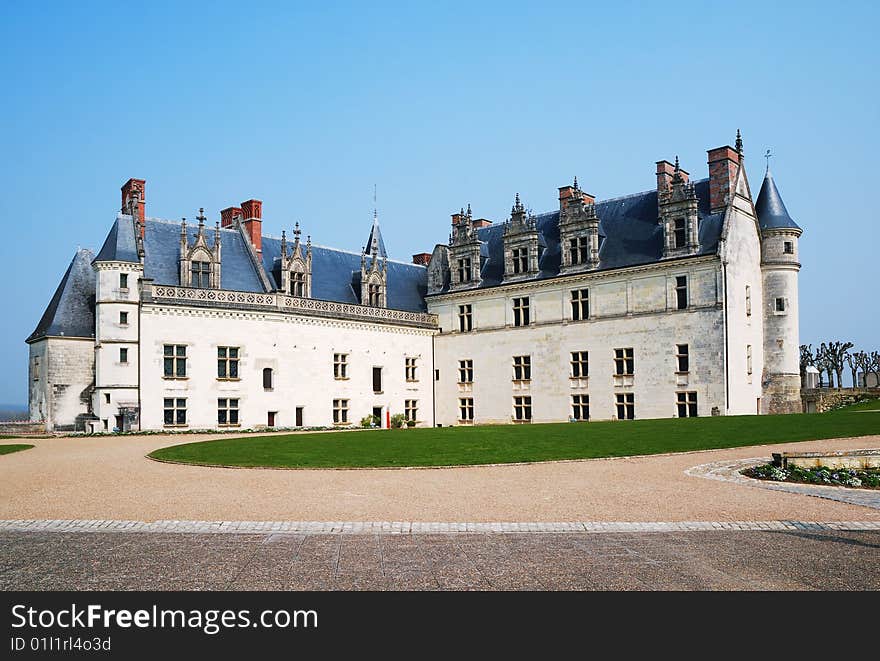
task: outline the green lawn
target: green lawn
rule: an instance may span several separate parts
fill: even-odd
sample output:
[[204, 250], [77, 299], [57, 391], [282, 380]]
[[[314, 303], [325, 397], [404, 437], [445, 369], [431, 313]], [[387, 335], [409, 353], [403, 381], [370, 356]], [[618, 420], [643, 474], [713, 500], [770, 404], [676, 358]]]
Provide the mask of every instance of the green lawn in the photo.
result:
[[841, 412], [806, 415], [717, 417], [631, 421], [411, 429], [235, 438], [185, 444], [160, 449], [148, 455], [156, 459], [211, 465], [282, 467], [379, 467], [459, 465], [537, 461], [638, 455], [745, 446], [758, 444], [880, 434], [880, 416]]
[[28, 444], [10, 444], [8, 445], [0, 445], [0, 455], [8, 454], [32, 448], [35, 446]]
[[880, 399], [874, 399], [861, 402], [845, 408], [846, 411], [857, 411], [876, 410], [880, 411]]

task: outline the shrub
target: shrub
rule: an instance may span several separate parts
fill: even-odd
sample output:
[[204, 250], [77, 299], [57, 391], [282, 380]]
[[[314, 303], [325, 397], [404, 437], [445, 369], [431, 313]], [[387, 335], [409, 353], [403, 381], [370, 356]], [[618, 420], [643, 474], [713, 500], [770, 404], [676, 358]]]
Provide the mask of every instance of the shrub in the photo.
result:
[[399, 413], [391, 416], [390, 419], [390, 423], [392, 428], [397, 429], [402, 428], [405, 422], [405, 418], [404, 414]]
[[360, 420], [361, 427], [366, 428], [377, 427], [380, 425], [378, 416], [372, 415], [368, 415]]
[[406, 421], [406, 427], [412, 428], [416, 426], [416, 421], [414, 420], [410, 420]]
[[742, 474], [755, 479], [778, 481], [784, 481], [858, 488], [880, 488], [880, 469], [833, 469], [823, 466], [811, 468], [804, 468], [792, 465], [785, 469], [779, 468], [771, 464], [767, 464], [743, 470]]

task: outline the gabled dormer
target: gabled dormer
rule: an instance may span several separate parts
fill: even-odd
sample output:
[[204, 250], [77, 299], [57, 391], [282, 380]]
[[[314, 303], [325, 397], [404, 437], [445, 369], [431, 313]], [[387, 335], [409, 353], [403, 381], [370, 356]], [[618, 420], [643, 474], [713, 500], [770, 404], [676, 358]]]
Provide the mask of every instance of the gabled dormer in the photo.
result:
[[190, 246], [185, 218], [181, 223], [180, 244], [180, 285], [184, 287], [219, 289], [221, 281], [221, 243], [219, 222], [215, 227], [213, 246], [209, 246], [206, 238], [204, 209], [200, 208], [198, 218], [198, 229], [194, 242]]
[[281, 286], [282, 291], [292, 296], [307, 298], [311, 297], [312, 263], [312, 252], [310, 236], [307, 240], [304, 250], [300, 240], [301, 232], [298, 221], [294, 230], [294, 243], [289, 253], [287, 243], [286, 234], [282, 231], [280, 264]]
[[462, 208], [459, 213], [452, 215], [452, 230], [450, 235], [448, 256], [450, 273], [450, 290], [465, 289], [479, 286], [481, 282], [481, 246], [477, 231], [474, 225], [470, 204], [469, 203], [466, 211]]
[[363, 250], [361, 256], [361, 270], [360, 274], [361, 296], [361, 305], [372, 307], [387, 308], [387, 257], [383, 257], [379, 254], [377, 242], [375, 240], [369, 251]]
[[674, 165], [665, 160], [657, 163], [658, 202], [659, 222], [663, 231], [663, 258], [673, 258], [695, 254], [700, 250], [699, 237], [698, 204], [694, 184], [690, 182], [688, 173], [680, 168], [679, 160], [677, 156]]
[[565, 274], [594, 269], [599, 265], [599, 220], [595, 208], [595, 197], [580, 190], [576, 176], [572, 185], [559, 188], [560, 215], [559, 220], [561, 255], [560, 273]]
[[511, 212], [511, 218], [505, 223], [503, 232], [504, 254], [504, 283], [534, 277], [538, 272], [539, 255], [538, 250], [538, 233], [535, 218], [524, 209], [517, 192]]

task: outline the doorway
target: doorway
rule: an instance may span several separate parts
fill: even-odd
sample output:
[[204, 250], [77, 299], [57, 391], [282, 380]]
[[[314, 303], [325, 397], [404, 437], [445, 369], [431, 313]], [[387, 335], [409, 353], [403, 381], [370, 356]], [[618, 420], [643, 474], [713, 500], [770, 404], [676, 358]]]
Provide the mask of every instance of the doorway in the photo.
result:
[[268, 417], [267, 426], [270, 427], [274, 427], [276, 423], [276, 420], [277, 412], [271, 411], [269, 412], [268, 413]]
[[372, 414], [376, 421], [378, 427], [382, 428], [383, 426], [382, 415], [383, 411], [383, 407], [379, 406], [380, 407], [373, 407]]
[[124, 428], [124, 415], [115, 415], [115, 424], [117, 431], [121, 432], [126, 431]]
[[295, 408], [295, 427], [303, 427], [304, 407], [299, 406]]

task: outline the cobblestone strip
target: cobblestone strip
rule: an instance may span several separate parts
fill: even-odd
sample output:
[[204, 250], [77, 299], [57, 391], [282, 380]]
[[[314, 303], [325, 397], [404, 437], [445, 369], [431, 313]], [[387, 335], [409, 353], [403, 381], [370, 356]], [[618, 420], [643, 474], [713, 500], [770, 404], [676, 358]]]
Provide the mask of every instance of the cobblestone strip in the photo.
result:
[[686, 470], [685, 475], [734, 483], [752, 487], [810, 496], [851, 504], [864, 506], [874, 509], [880, 509], [880, 491], [876, 490], [768, 481], [751, 479], [739, 474], [742, 469], [767, 463], [767, 457], [736, 460], [731, 460], [715, 462], [699, 465]]
[[153, 522], [98, 520], [0, 520], [0, 531], [71, 532], [193, 533], [260, 534], [340, 534], [359, 535], [398, 534], [563, 533], [679, 532], [723, 530], [750, 531], [786, 530], [880, 530], [880, 521], [839, 521], [833, 522], [781, 521], [705, 521], [683, 522], [501, 522], [496, 523], [414, 522], [290, 522], [268, 521], [191, 521], [165, 520]]

